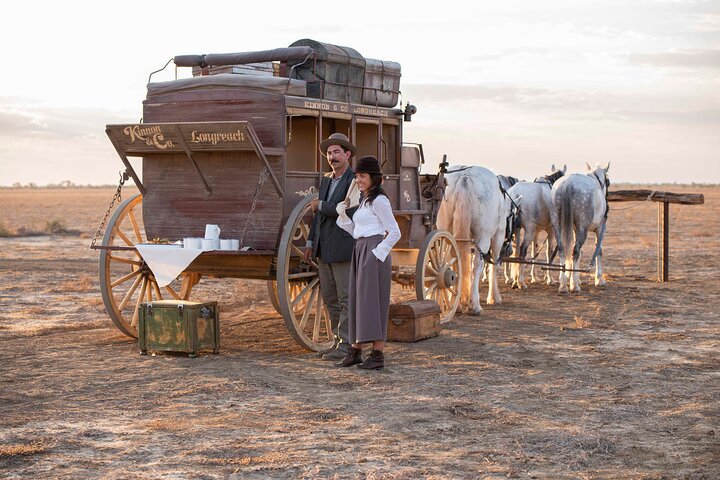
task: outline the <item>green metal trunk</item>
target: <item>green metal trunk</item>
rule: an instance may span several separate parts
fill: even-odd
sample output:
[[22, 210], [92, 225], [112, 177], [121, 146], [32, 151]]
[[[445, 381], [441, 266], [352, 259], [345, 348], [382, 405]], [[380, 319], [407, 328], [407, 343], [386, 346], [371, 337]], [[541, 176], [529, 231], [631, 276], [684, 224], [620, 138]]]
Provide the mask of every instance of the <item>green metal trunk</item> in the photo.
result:
[[187, 352], [190, 357], [195, 357], [199, 350], [211, 349], [214, 354], [219, 353], [219, 314], [217, 301], [200, 303], [180, 300], [160, 300], [140, 304], [138, 334], [138, 341], [141, 354], [146, 354], [148, 350], [182, 352]]

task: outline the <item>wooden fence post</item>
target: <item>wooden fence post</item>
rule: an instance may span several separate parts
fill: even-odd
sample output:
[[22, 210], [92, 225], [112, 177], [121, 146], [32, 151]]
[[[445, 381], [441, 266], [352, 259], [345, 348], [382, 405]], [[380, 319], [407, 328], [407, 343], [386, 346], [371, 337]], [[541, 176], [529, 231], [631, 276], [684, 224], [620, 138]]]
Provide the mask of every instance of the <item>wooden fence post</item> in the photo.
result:
[[669, 282], [669, 202], [663, 201], [658, 203], [658, 281], [663, 282]]

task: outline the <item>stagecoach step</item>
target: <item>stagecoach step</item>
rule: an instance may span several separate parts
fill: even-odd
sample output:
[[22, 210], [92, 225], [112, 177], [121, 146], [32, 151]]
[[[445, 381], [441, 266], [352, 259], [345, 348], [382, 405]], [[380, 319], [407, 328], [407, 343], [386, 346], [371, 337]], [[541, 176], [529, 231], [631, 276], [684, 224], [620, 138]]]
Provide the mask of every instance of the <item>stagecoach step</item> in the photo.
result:
[[414, 300], [390, 305], [387, 338], [388, 341], [406, 342], [415, 342], [420, 340], [437, 336], [442, 329], [440, 321], [441, 308], [437, 302], [430, 300]]

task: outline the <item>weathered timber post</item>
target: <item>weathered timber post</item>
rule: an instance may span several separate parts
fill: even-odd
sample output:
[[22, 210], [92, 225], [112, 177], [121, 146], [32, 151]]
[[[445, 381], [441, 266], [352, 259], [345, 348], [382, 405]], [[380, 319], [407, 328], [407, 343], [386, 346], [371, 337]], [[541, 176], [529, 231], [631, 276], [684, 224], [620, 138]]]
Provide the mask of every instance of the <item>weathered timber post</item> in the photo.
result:
[[658, 281], [663, 282], [668, 282], [669, 272], [669, 204], [666, 200], [662, 202], [658, 202]]
[[663, 282], [669, 282], [669, 203], [675, 203], [689, 205], [704, 204], [704, 196], [701, 194], [689, 194], [649, 190], [622, 190], [608, 192], [608, 201], [653, 201], [658, 202], [658, 266], [657, 270], [658, 274], [658, 281]]

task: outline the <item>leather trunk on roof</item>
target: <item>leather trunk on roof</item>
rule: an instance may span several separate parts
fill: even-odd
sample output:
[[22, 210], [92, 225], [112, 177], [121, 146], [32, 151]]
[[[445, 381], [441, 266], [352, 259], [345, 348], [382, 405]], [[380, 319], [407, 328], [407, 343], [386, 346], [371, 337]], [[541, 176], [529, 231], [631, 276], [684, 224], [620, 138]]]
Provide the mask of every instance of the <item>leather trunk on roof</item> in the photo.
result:
[[291, 47], [300, 46], [310, 46], [315, 53], [315, 58], [310, 58], [303, 63], [288, 63], [289, 78], [301, 79], [308, 82], [308, 95], [317, 98], [355, 103], [362, 103], [363, 89], [365, 78], [365, 58], [354, 49], [320, 42], [309, 39], [301, 39], [290, 45]]

